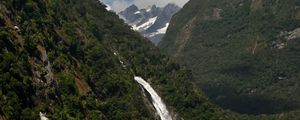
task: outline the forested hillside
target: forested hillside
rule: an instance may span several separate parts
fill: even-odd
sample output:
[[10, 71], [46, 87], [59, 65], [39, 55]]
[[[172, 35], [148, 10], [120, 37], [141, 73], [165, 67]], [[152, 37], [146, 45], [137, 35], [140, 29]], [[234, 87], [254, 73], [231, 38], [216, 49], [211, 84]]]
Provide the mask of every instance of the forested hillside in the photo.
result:
[[[39, 119], [39, 112], [45, 114], [48, 119], [75, 119], [80, 120], [87, 119], [110, 120], [148, 120], [159, 119], [148, 97], [144, 97], [143, 92], [139, 84], [134, 81], [134, 75], [141, 76], [147, 80], [156, 90], [164, 100], [174, 119], [215, 119], [224, 118], [224, 112], [216, 106], [210, 103], [202, 93], [193, 86], [192, 79], [190, 71], [171, 61], [159, 52], [150, 41], [142, 37], [137, 33], [133, 31], [114, 13], [106, 11], [105, 6], [96, 0], [0, 0], [0, 7], [0, 120], [24, 119], [27, 120]], [[125, 66], [119, 62], [125, 62]]]
[[213, 120], [220, 119], [224, 120], [257, 119], [299, 119], [297, 113], [283, 113], [279, 115], [267, 116], [247, 116], [225, 111], [208, 101], [204, 94], [193, 82], [194, 79], [190, 70], [177, 64], [159, 51], [151, 42], [132, 30], [114, 13], [106, 11], [105, 6], [96, 0], [1, 0], [0, 6], [0, 120], [29, 120], [40, 119], [39, 113], [52, 120], [64, 120], [68, 119], [83, 120], [154, 120], [159, 118], [152, 104], [150, 97], [134, 79], [134, 76], [141, 76], [156, 90], [166, 104], [174, 120], [180, 119], [191, 120]]
[[172, 56], [175, 60], [187, 65], [194, 75], [199, 87], [203, 89], [210, 99], [219, 105], [226, 109], [230, 109], [239, 113], [256, 114], [278, 114], [283, 112], [296, 111], [300, 109], [300, 72], [300, 0], [191, 0], [183, 9], [172, 18], [169, 29], [159, 46], [164, 52]]

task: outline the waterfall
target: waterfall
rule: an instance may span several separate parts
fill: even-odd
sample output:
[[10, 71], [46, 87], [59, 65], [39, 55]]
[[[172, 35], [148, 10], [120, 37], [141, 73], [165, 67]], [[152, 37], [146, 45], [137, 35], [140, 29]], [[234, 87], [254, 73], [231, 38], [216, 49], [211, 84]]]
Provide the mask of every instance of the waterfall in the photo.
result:
[[[144, 94], [144, 89], [149, 93], [152, 99], [152, 103], [154, 106], [161, 119], [162, 120], [172, 120], [172, 118], [167, 109], [165, 104], [163, 102], [160, 97], [156, 92], [151, 86], [150, 84], [146, 82], [143, 78], [136, 76], [134, 78], [139, 84], [143, 86], [143, 92]], [[118, 57], [120, 64], [121, 64], [123, 68], [126, 68], [126, 65], [118, 56], [118, 54], [115, 50], [115, 52], [113, 52], [114, 56], [115, 56]], [[133, 73], [132, 69], [131, 72]]]
[[44, 114], [41, 112], [38, 114], [40, 115], [40, 119], [43, 120], [49, 120], [46, 116], [46, 114]]
[[170, 116], [169, 112], [166, 107], [166, 106], [163, 102], [160, 97], [156, 92], [150, 85], [150, 84], [146, 82], [143, 78], [135, 76], [134, 78], [136, 82], [137, 81], [140, 85], [142, 85], [145, 90], [148, 91], [151, 96], [153, 104], [161, 119], [162, 120], [172, 120], [171, 116]]

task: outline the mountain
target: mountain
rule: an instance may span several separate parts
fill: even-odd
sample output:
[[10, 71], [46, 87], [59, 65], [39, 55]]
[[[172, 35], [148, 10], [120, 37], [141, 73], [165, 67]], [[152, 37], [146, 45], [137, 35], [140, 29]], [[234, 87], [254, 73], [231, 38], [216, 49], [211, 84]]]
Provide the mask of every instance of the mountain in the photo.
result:
[[[0, 3], [0, 120], [6, 120], [65, 119], [72, 119], [81, 120], [85, 119], [98, 120], [150, 120], [159, 119], [160, 113], [168, 109], [169, 113], [174, 120], [181, 119], [191, 120], [196, 119], [219, 119], [225, 117], [225, 112], [207, 100], [204, 94], [198, 89], [194, 87], [190, 71], [173, 62], [166, 56], [160, 53], [152, 43], [133, 30], [114, 13], [106, 11], [106, 6], [96, 0], [3, 0]], [[164, 108], [162, 111], [156, 111], [157, 108]], [[163, 103], [167, 104], [165, 108]]]
[[154, 44], [158, 44], [165, 33], [169, 25], [169, 22], [174, 14], [180, 10], [180, 9], [181, 8], [174, 4], [169, 3], [171, 4], [169, 4], [162, 8], [160, 8], [154, 5], [148, 8], [144, 9], [140, 9], [135, 5], [134, 4], [119, 13], [119, 16], [125, 20], [125, 22], [132, 26], [132, 29], [139, 32], [145, 37], [149, 38]]
[[296, 111], [300, 109], [300, 65], [300, 34], [300, 0], [190, 0], [171, 20], [167, 33], [159, 45], [160, 49], [169, 55], [173, 56], [173, 60], [186, 64], [188, 68], [192, 70], [199, 87], [203, 89], [210, 99], [222, 107], [236, 112], [250, 114], [274, 114], [292, 111]]
[[0, 120], [33, 120], [38, 119], [45, 120], [49, 119], [100, 120], [156, 120], [162, 118], [176, 120], [213, 120], [217, 119], [228, 120], [271, 120], [278, 119], [282, 120], [299, 119], [299, 112], [285, 113], [277, 115], [266, 115], [254, 116], [242, 115], [224, 110], [210, 102], [202, 91], [195, 85], [192, 73], [185, 66], [181, 66], [163, 54], [149, 41], [133, 30], [118, 17], [115, 13], [106, 11], [106, 6], [96, 0], [48, 0], [44, 1], [36, 0], [1, 0], [0, 5], [0, 115]]

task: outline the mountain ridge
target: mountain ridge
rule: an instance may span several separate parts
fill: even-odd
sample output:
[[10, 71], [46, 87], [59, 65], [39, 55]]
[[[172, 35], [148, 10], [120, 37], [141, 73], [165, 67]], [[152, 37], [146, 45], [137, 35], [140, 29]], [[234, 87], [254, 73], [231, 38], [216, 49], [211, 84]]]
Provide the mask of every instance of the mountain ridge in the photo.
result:
[[196, 86], [192, 72], [184, 66], [178, 64], [165, 55], [160, 53], [159, 49], [122, 21], [115, 13], [107, 11], [105, 5], [96, 0], [48, 0], [44, 1], [36, 0], [2, 0], [0, 6], [0, 116], [2, 120], [19, 119], [29, 120], [38, 119], [71, 119], [80, 120], [85, 119], [116, 120], [154, 120], [159, 118], [148, 95], [144, 95], [143, 89], [134, 79], [135, 75], [143, 77], [159, 95], [166, 105], [173, 119], [197, 120], [202, 119], [248, 120], [259, 119], [299, 119], [298, 113], [283, 113], [279, 115], [266, 115], [254, 116], [242, 115], [224, 110], [210, 102], [203, 92]]
[[299, 106], [299, 94], [297, 85], [299, 80], [297, 73], [299, 67], [294, 66], [297, 64], [298, 38], [299, 19], [297, 18], [299, 10], [298, 7], [300, 3], [295, 0], [281, 1], [263, 0], [247, 0], [243, 1], [235, 0], [222, 1], [214, 0], [210, 1], [206, 0], [191, 0], [176, 14], [172, 18], [170, 27], [159, 46], [161, 50], [172, 56], [174, 60], [186, 65], [192, 70], [199, 85], [211, 99], [213, 101], [224, 108], [247, 114], [273, 114], [290, 111], [298, 110]]
[[[146, 119], [159, 119], [150, 99], [144, 95], [140, 85], [134, 79], [135, 75], [143, 77], [158, 93], [166, 104], [174, 119], [200, 119], [221, 118], [222, 111], [216, 106], [206, 100], [203, 94], [193, 89], [185, 89], [188, 88], [193, 88], [190, 73], [188, 70], [169, 60], [167, 56], [160, 54], [159, 50], [149, 41], [133, 30], [126, 24], [114, 13], [106, 11], [106, 6], [102, 4], [97, 0], [49, 0], [45, 1], [33, 0], [5, 0], [0, 2], [0, 44], [1, 48], [0, 55], [0, 119], [8, 120], [11, 119], [23, 119], [27, 120], [38, 119], [74, 119], [79, 120], [86, 119], [119, 120], [130, 119], [135, 120]], [[192, 108], [183, 106], [193, 103], [193, 107], [201, 108], [192, 113], [188, 113]], [[203, 116], [198, 116], [200, 112]]]
[[125, 10], [118, 13], [121, 18], [125, 20], [125, 22], [132, 26], [134, 31], [135, 30], [139, 32], [145, 37], [146, 37], [151, 40], [154, 44], [158, 44], [165, 33], [166, 31], [172, 16], [173, 15], [178, 11], [180, 10], [180, 7], [172, 3], [168, 3], [165, 7], [158, 7], [155, 5], [150, 6], [150, 7], [142, 9], [140, 9], [135, 5], [134, 4], [125, 9]]

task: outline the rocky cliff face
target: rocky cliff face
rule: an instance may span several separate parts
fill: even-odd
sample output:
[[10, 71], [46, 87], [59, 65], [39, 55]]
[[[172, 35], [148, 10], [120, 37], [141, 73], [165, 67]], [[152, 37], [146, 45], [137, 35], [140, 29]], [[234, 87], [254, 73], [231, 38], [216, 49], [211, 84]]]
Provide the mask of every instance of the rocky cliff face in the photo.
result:
[[125, 20], [125, 22], [132, 26], [133, 29], [139, 32], [145, 37], [149, 38], [154, 44], [158, 44], [165, 33], [169, 25], [169, 21], [170, 21], [172, 16], [178, 11], [181, 10], [179, 9], [181, 8], [174, 4], [169, 4], [162, 8], [157, 7], [154, 5], [151, 7], [144, 9], [138, 9], [137, 6], [133, 5], [124, 10], [119, 13], [119, 16]]
[[295, 65], [299, 64], [299, 45], [299, 41], [298, 30], [300, 26], [298, 17], [300, 1], [294, 0], [285, 1], [281, 0], [229, 0], [225, 1], [213, 0], [192, 0], [172, 18], [167, 34], [158, 46], [163, 50], [173, 56], [174, 60], [181, 61], [192, 69], [194, 75], [199, 84], [210, 98], [221, 106], [241, 113], [256, 114], [272, 114], [295, 110], [299, 110], [300, 107], [299, 102], [300, 98], [299, 85], [299, 73], [300, 67]]

